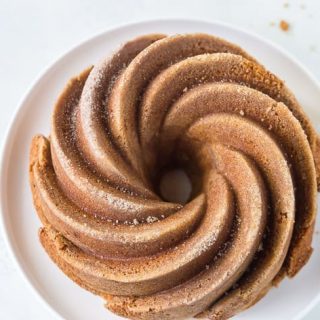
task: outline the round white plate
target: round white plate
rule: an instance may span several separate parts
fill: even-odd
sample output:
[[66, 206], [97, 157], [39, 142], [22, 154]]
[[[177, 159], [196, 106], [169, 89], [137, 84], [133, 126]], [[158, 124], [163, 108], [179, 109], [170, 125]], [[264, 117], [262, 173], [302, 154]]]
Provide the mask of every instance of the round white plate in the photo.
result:
[[[320, 114], [319, 110], [320, 94], [320, 86], [312, 76], [293, 58], [276, 46], [256, 36], [221, 23], [179, 20], [161, 20], [127, 25], [103, 33], [81, 44], [59, 59], [42, 74], [23, 99], [9, 130], [3, 152], [1, 171], [1, 200], [3, 225], [9, 247], [21, 272], [40, 299], [59, 317], [75, 320], [100, 319], [116, 320], [121, 318], [108, 312], [103, 306], [102, 300], [77, 286], [61, 272], [45, 253], [38, 240], [38, 229], [40, 224], [33, 207], [28, 181], [28, 156], [31, 137], [37, 133], [49, 134], [51, 112], [55, 100], [69, 78], [105, 56], [109, 55], [123, 43], [139, 35], [156, 32], [171, 34], [201, 32], [217, 35], [240, 45], [276, 74], [283, 78], [294, 92], [316, 126], [320, 129]], [[320, 283], [319, 279], [320, 261], [319, 237], [316, 232], [314, 243], [314, 254], [306, 267], [292, 280], [284, 280], [279, 288], [271, 290], [266, 298], [249, 310], [234, 319], [259, 320], [271, 319], [276, 320], [301, 319], [320, 297]], [[320, 227], [319, 222], [316, 231]]]

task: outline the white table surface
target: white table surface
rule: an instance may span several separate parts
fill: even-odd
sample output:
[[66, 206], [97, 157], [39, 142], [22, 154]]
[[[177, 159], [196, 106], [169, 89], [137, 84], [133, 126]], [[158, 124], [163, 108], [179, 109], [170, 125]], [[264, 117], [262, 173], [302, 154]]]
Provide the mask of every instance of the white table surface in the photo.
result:
[[[0, 0], [0, 90], [1, 94], [0, 119], [0, 140], [2, 145], [5, 132], [21, 97], [44, 67], [51, 63], [62, 54], [81, 41], [118, 24], [156, 18], [179, 17], [221, 21], [245, 28], [277, 43], [288, 50], [313, 72], [320, 82], [320, 1], [316, 0], [207, 0], [188, 1], [184, 0], [67, 0]], [[0, 319], [35, 319], [56, 319], [34, 296], [16, 270], [9, 256], [1, 234], [0, 236]], [[306, 320], [320, 319], [320, 304], [307, 316]], [[280, 19], [288, 20], [290, 27], [289, 32], [283, 32], [278, 26]]]

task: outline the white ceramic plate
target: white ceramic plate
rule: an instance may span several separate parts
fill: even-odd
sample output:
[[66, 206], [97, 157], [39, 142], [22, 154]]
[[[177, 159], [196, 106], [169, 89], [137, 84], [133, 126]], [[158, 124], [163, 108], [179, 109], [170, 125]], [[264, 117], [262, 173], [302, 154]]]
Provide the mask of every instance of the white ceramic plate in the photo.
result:
[[[38, 241], [38, 229], [40, 224], [33, 207], [28, 181], [28, 159], [29, 147], [32, 136], [37, 133], [49, 134], [49, 124], [53, 104], [68, 79], [104, 56], [109, 55], [123, 43], [139, 35], [155, 32], [169, 33], [167, 34], [202, 32], [220, 36], [242, 46], [267, 67], [286, 81], [308, 113], [315, 125], [320, 129], [320, 114], [319, 110], [320, 86], [312, 76], [292, 57], [276, 46], [254, 35], [224, 24], [181, 20], [161, 20], [127, 25], [103, 33], [81, 44], [59, 59], [42, 74], [23, 99], [9, 130], [3, 152], [1, 171], [1, 200], [3, 224], [9, 247], [22, 274], [33, 290], [57, 317], [74, 320], [101, 319], [115, 320], [120, 318], [108, 312], [103, 306], [103, 301], [77, 286], [63, 274], [47, 256]], [[278, 320], [301, 319], [320, 298], [320, 283], [319, 279], [320, 259], [319, 237], [316, 233], [314, 244], [315, 251], [308, 265], [292, 280], [284, 280], [278, 289], [272, 289], [266, 298], [249, 310], [234, 319], [257, 320], [269, 319]], [[320, 229], [319, 222], [316, 229]]]

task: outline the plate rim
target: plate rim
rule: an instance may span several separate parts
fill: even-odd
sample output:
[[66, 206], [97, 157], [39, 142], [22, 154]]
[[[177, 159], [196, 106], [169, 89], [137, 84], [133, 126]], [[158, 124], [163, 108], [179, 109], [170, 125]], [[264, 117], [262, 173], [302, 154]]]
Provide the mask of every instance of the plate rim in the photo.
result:
[[[235, 32], [241, 33], [258, 41], [263, 42], [276, 51], [280, 52], [284, 56], [290, 60], [308, 77], [320, 93], [320, 81], [295, 55], [288, 51], [280, 45], [252, 31], [234, 24], [215, 19], [211, 21], [206, 19], [180, 18], [167, 18], [164, 17], [155, 19], [143, 19], [125, 23], [115, 24], [105, 29], [85, 38], [69, 48], [45, 65], [24, 92], [22, 96], [19, 100], [13, 113], [6, 127], [2, 141], [0, 151], [0, 228], [10, 259], [13, 263], [17, 272], [31, 292], [50, 314], [58, 319], [63, 319], [63, 317], [47, 300], [37, 289], [33, 282], [28, 276], [23, 265], [23, 261], [18, 256], [12, 236], [10, 235], [8, 221], [5, 214], [6, 208], [6, 194], [5, 187], [7, 180], [6, 170], [8, 165], [8, 161], [7, 154], [11, 151], [12, 139], [11, 137], [17, 128], [16, 124], [21, 114], [25, 109], [26, 102], [31, 95], [33, 91], [42, 81], [49, 72], [62, 60], [73, 54], [81, 47], [92, 41], [105, 36], [109, 33], [118, 30], [125, 29], [129, 27], [135, 28], [137, 26], [169, 22], [184, 23], [205, 24], [215, 26], [219, 26]], [[310, 312], [320, 301], [320, 291], [309, 303], [305, 308], [295, 316], [294, 320], [300, 320]]]

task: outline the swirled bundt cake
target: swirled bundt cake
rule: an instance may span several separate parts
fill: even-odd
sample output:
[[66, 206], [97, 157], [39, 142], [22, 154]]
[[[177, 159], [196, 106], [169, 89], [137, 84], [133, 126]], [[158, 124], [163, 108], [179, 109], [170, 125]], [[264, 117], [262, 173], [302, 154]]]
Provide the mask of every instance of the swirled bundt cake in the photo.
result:
[[[143, 36], [127, 43], [116, 53], [69, 81], [54, 107], [50, 139], [37, 134], [32, 141], [30, 161], [30, 179], [35, 206], [43, 225], [40, 231], [40, 241], [51, 258], [69, 277], [83, 287], [105, 298], [107, 308], [120, 315], [133, 319], [178, 319], [186, 317], [213, 319], [227, 319], [254, 304], [285, 276], [293, 277], [309, 259], [316, 211], [317, 177], [319, 157], [317, 134], [294, 96], [284, 83], [239, 47], [219, 38], [204, 34], [167, 36], [155, 34]], [[182, 167], [189, 176], [193, 187], [188, 203], [174, 203], [164, 200], [159, 191], [159, 180], [162, 172], [171, 167]]]

